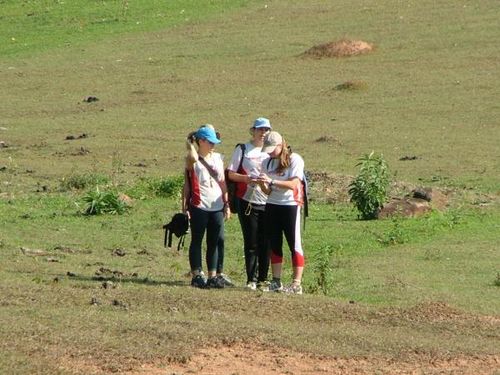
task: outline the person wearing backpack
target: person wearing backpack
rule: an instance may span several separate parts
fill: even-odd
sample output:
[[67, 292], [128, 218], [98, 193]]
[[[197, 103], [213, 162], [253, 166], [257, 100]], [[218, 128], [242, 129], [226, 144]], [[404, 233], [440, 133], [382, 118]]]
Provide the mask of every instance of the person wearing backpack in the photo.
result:
[[244, 144], [238, 144], [233, 153], [231, 161], [227, 169], [229, 179], [236, 182], [236, 190], [235, 194], [238, 200], [236, 206], [237, 212], [243, 235], [245, 263], [247, 281], [246, 287], [251, 290], [268, 290], [268, 284], [267, 280], [269, 265], [269, 242], [265, 234], [264, 212], [267, 195], [263, 193], [258, 183], [257, 179], [261, 173], [262, 162], [269, 156], [262, 152], [262, 148], [264, 137], [271, 129], [270, 121], [266, 118], [260, 117], [255, 120], [250, 130], [251, 140]]
[[[265, 135], [262, 152], [269, 154], [269, 159], [263, 161], [262, 172], [258, 180], [260, 187], [268, 196], [265, 208], [265, 221], [271, 248], [271, 258], [272, 280], [269, 286], [270, 291], [302, 294], [301, 282], [304, 266], [304, 254], [301, 241], [301, 210], [305, 201], [305, 187], [304, 162], [301, 156], [293, 152], [284, 139], [278, 132], [272, 131]], [[283, 234], [286, 240], [292, 255], [293, 281], [289, 286], [284, 287], [281, 281], [283, 262]]]
[[[201, 288], [223, 288], [226, 283], [221, 273], [217, 274], [218, 268], [222, 267], [217, 249], [224, 237], [224, 220], [230, 217], [222, 156], [214, 151], [215, 145], [221, 142], [212, 126], [207, 124], [201, 127], [195, 132], [189, 135], [186, 143], [188, 152], [186, 159], [186, 173], [190, 192], [186, 195], [186, 186], [183, 193], [182, 210], [189, 215], [191, 231], [191, 242], [189, 248], [189, 258], [192, 277], [191, 286]], [[206, 240], [207, 248], [206, 259], [208, 280], [202, 271], [202, 242], [206, 232]]]

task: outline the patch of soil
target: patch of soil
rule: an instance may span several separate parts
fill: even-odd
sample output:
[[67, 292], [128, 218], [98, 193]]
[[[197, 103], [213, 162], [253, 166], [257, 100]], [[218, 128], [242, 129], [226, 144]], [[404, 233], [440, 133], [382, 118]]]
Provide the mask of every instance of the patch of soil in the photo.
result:
[[403, 359], [399, 359], [375, 357], [351, 357], [353, 358], [315, 356], [275, 347], [269, 347], [253, 344], [238, 344], [232, 346], [203, 349], [186, 363], [180, 364], [169, 364], [165, 366], [143, 365], [139, 369], [127, 372], [128, 375], [192, 374], [221, 375], [238, 375], [255, 374], [264, 375], [287, 374], [291, 375], [308, 374], [423, 374], [429, 373], [464, 374], [493, 374], [500, 364], [500, 355], [462, 356], [443, 358], [435, 358], [427, 355], [415, 354]]
[[331, 58], [346, 57], [369, 53], [373, 51], [374, 47], [370, 44], [366, 42], [358, 40], [341, 39], [341, 40], [331, 42], [314, 46], [308, 50], [304, 52], [304, 56], [309, 56], [317, 58]]
[[[309, 183], [310, 193], [310, 200], [312, 201], [324, 203], [347, 202], [349, 201], [348, 186], [352, 180], [352, 177], [343, 175], [329, 174], [325, 172], [308, 171], [307, 175]], [[332, 140], [319, 138], [316, 142], [329, 142]]]

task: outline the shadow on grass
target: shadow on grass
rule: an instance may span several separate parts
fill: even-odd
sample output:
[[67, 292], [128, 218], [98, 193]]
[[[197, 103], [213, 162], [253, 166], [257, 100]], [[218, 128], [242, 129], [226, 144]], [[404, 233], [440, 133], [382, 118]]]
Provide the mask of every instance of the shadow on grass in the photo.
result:
[[147, 277], [143, 278], [136, 277], [130, 276], [120, 277], [112, 276], [108, 277], [104, 276], [93, 276], [71, 275], [66, 275], [68, 279], [73, 280], [89, 282], [98, 282], [102, 283], [106, 282], [121, 283], [132, 283], [145, 285], [156, 286], [160, 285], [173, 286], [188, 286], [188, 283], [181, 281], [177, 280], [163, 281], [154, 280]]

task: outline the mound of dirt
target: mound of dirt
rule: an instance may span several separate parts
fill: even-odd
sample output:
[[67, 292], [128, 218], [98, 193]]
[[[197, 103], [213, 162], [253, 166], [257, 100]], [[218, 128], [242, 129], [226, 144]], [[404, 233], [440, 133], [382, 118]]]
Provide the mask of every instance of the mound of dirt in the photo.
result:
[[342, 39], [340, 40], [314, 46], [305, 52], [304, 51], [304, 55], [319, 58], [347, 57], [352, 56], [369, 53], [374, 49], [373, 45], [366, 42], [357, 40]]

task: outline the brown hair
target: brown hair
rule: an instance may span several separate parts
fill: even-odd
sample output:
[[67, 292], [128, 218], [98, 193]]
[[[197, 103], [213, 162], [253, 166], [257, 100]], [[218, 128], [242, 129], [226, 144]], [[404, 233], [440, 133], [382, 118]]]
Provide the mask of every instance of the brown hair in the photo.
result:
[[282, 149], [280, 154], [279, 155], [279, 162], [278, 166], [275, 170], [279, 173], [281, 173], [290, 166], [291, 160], [291, 155], [292, 151], [290, 147], [287, 144], [286, 140], [282, 137]]

